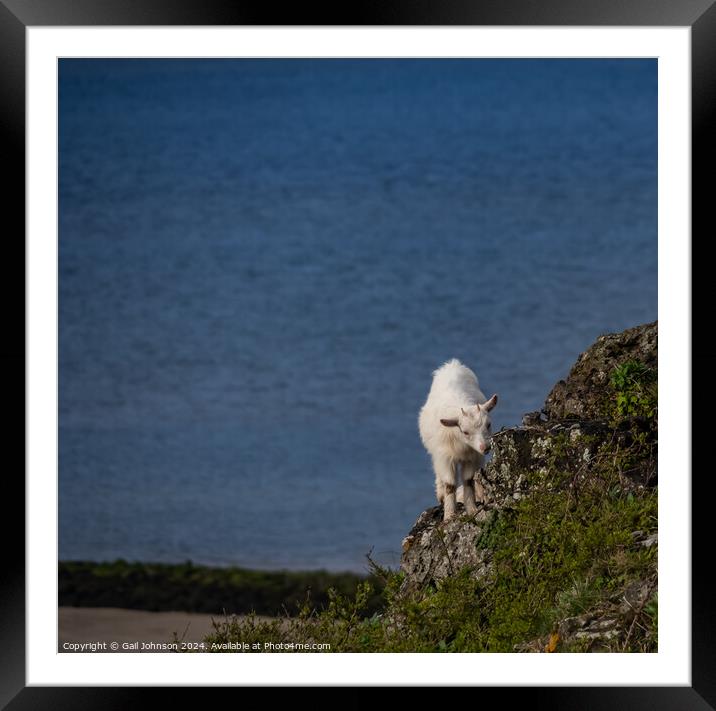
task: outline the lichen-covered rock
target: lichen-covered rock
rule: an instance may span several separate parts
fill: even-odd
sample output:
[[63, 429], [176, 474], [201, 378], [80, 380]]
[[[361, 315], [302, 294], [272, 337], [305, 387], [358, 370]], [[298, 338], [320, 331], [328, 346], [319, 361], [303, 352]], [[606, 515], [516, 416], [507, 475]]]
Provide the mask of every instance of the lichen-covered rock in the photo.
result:
[[[538, 482], [557, 487], [566, 483], [575, 484], [588, 478], [590, 471], [599, 461], [603, 449], [608, 447], [610, 458], [621, 452], [626, 453], [637, 435], [644, 438], [643, 444], [656, 443], [656, 433], [639, 420], [625, 420], [619, 428], [603, 420], [567, 421], [553, 423], [542, 423], [537, 426], [520, 427], [501, 430], [493, 436], [493, 457], [479, 475], [486, 497], [486, 502], [492, 506], [505, 507], [529, 494], [531, 488]], [[652, 460], [641, 456], [632, 463], [624, 456], [624, 486], [643, 486], [656, 484], [656, 454]], [[571, 473], [572, 477], [565, 483], [564, 473]]]
[[571, 644], [576, 642], [589, 643], [590, 647], [596, 644], [602, 645], [617, 640], [623, 627], [620, 615], [614, 613], [610, 614], [601, 613], [593, 613], [567, 618], [560, 623], [558, 630], [559, 639], [564, 643]]
[[619, 333], [603, 335], [589, 348], [581, 354], [565, 380], [560, 380], [548, 395], [543, 410], [548, 420], [579, 419], [598, 419], [604, 416], [612, 393], [609, 387], [610, 375], [614, 368], [630, 360], [638, 361], [650, 368], [656, 369], [658, 353], [658, 334], [657, 321], [625, 330]]
[[478, 513], [472, 517], [465, 516], [462, 504], [458, 504], [456, 517], [443, 523], [443, 506], [432, 507], [421, 514], [413, 527], [402, 543], [401, 570], [406, 573], [401, 590], [406, 591], [423, 588], [448, 576], [453, 575], [465, 567], [470, 567], [474, 576], [483, 577], [489, 569], [488, 551], [479, 547], [479, 539], [489, 517], [490, 509], [485, 506], [478, 506]]

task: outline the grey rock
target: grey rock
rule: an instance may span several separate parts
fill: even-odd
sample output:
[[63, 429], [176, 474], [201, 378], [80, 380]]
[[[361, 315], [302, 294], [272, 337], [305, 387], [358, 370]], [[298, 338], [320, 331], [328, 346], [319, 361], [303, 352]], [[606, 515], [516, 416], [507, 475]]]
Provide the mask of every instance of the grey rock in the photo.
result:
[[558, 633], [562, 643], [587, 640], [591, 642], [599, 641], [608, 642], [619, 637], [622, 624], [620, 616], [616, 614], [608, 614], [601, 616], [593, 614], [585, 614], [565, 619], [558, 625]]
[[471, 517], [466, 516], [462, 505], [458, 504], [456, 518], [443, 522], [443, 506], [433, 507], [422, 513], [411, 530], [402, 543], [401, 569], [405, 574], [402, 591], [424, 588], [446, 577], [457, 573], [466, 566], [472, 568], [472, 574], [476, 577], [483, 577], [489, 571], [489, 552], [478, 547], [478, 542], [490, 512], [489, 508], [479, 505], [477, 514]]
[[656, 532], [639, 543], [641, 546], [647, 548], [658, 545], [658, 535]]
[[524, 427], [542, 426], [546, 421], [543, 415], [540, 411], [533, 412], [527, 413], [522, 417], [522, 423]]
[[635, 544], [642, 547], [647, 548], [658, 545], [658, 533], [655, 532], [648, 535], [642, 531], [635, 531], [631, 534]]
[[[493, 457], [479, 475], [486, 497], [486, 502], [492, 506], [503, 507], [513, 500], [517, 500], [529, 493], [529, 477], [542, 476], [549, 479], [550, 470], [574, 471], [576, 482], [587, 477], [594, 464], [594, 458], [601, 446], [608, 443], [610, 447], [629, 447], [636, 433], [640, 433], [639, 422], [629, 422], [627, 426], [615, 432], [614, 427], [604, 420], [581, 420], [549, 423], [539, 427], [519, 427], [502, 430], [493, 436]], [[652, 486], [656, 483], [657, 466], [655, 458], [653, 462], [646, 461], [624, 474], [624, 487]], [[656, 433], [644, 428], [648, 441], [656, 441]]]
[[626, 587], [622, 593], [613, 598], [613, 602], [618, 605], [619, 613], [626, 619], [630, 621], [633, 617], [646, 603], [653, 593], [657, 591], [657, 587], [655, 581], [645, 580], [641, 580], [632, 583]]

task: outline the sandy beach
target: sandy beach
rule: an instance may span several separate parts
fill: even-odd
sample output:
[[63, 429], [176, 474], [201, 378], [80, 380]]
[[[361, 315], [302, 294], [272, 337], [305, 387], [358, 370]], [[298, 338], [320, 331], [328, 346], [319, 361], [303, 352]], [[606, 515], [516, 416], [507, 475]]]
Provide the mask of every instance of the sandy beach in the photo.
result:
[[[91, 651], [90, 649], [68, 648], [65, 644], [100, 642], [107, 642], [107, 649], [96, 648], [95, 651], [115, 651], [108, 647], [113, 641], [120, 644], [119, 652], [163, 651], [155, 649], [141, 649], [143, 642], [163, 643], [173, 641], [175, 631], [179, 639], [191, 642], [199, 642], [213, 630], [212, 619], [223, 620], [222, 616], [182, 612], [155, 612], [114, 608], [95, 608], [59, 607], [59, 629], [58, 652]], [[123, 648], [123, 643], [138, 643], [137, 648]]]

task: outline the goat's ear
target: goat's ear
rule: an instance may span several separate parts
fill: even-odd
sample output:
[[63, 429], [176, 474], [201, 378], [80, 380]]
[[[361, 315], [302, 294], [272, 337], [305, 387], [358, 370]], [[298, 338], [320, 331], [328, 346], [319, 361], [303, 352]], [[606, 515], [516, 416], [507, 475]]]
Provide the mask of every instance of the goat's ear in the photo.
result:
[[461, 406], [461, 411], [463, 415], [467, 417], [468, 415], [468, 414]]
[[458, 426], [459, 422], [457, 419], [441, 419], [440, 421], [444, 426], [449, 427], [454, 427]]
[[482, 406], [486, 411], [490, 411], [496, 406], [498, 399], [497, 393], [493, 395], [489, 400], [485, 402]]

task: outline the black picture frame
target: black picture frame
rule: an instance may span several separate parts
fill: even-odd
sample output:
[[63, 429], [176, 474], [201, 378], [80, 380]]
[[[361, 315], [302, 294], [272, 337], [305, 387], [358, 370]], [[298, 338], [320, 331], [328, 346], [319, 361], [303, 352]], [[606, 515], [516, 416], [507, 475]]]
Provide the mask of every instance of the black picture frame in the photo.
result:
[[[711, 134], [716, 132], [716, 0], [515, 0], [466, 2], [459, 0], [401, 0], [321, 7], [295, 3], [279, 10], [270, 3], [217, 0], [0, 0], [0, 153], [7, 180], [3, 205], [5, 229], [5, 277], [20, 273], [24, 283], [25, 175], [25, 28], [35, 26], [190, 25], [473, 25], [496, 26], [675, 26], [691, 27], [692, 111], [692, 222], [705, 239], [714, 218], [710, 218], [710, 173], [716, 157]], [[716, 612], [709, 583], [710, 553], [708, 475], [692, 479], [692, 561], [702, 561], [702, 565], [692, 565], [692, 685], [688, 687], [517, 687], [475, 690], [481, 704], [496, 691], [503, 702], [528, 702], [531, 708], [591, 709], [716, 709]], [[24, 709], [128, 708], [144, 702], [169, 704], [165, 688], [160, 699], [154, 690], [128, 687], [25, 687], [25, 552], [19, 532], [24, 530], [25, 485], [17, 470], [8, 468], [5, 478], [5, 500], [15, 516], [3, 516], [4, 569], [0, 584], [0, 707], [17, 711]], [[1, 280], [6, 293], [5, 324], [14, 326], [15, 339], [5, 338], [0, 356], [8, 374], [9, 390], [21, 388], [18, 372], [25, 374], [25, 321], [16, 308], [18, 289], [10, 278]], [[24, 418], [14, 417], [5, 428], [5, 442], [19, 449], [24, 436]], [[350, 697], [355, 705], [369, 690], [365, 689]]]

